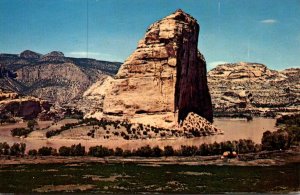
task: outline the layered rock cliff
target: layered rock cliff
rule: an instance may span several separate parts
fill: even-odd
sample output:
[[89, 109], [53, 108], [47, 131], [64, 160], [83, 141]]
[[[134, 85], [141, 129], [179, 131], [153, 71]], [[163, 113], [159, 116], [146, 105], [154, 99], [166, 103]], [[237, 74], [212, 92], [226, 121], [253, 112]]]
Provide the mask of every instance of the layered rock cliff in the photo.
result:
[[199, 29], [199, 25], [195, 19], [181, 10], [177, 10], [176, 12], [151, 25], [148, 29], [144, 38], [139, 42], [136, 50], [132, 53], [121, 67], [114, 79], [107, 83], [110, 87], [105, 96], [103, 106], [103, 114], [107, 116], [118, 116], [136, 122], [148, 123], [166, 128], [172, 128], [184, 121], [188, 114], [192, 112], [210, 121], [213, 120], [211, 100], [207, 84], [206, 69], [206, 63], [203, 56], [197, 49]]
[[28, 50], [26, 50], [19, 55], [9, 54], [0, 54], [0, 89], [11, 90], [20, 94], [29, 95], [44, 99], [54, 103], [62, 104], [69, 103], [75, 99], [81, 99], [84, 91], [95, 82], [104, 78], [109, 75], [114, 75], [117, 71], [121, 63], [101, 61], [92, 59], [75, 58], [65, 57], [63, 53], [58, 51], [54, 51], [44, 55]]
[[51, 107], [51, 106], [47, 101], [41, 100], [37, 98], [29, 96], [22, 96], [18, 94], [13, 92], [5, 91], [0, 90], [0, 115], [1, 119], [4, 118], [10, 118], [19, 117], [23, 118], [27, 120], [36, 118], [40, 113], [45, 112], [45, 113], [49, 111]]
[[215, 114], [228, 112], [235, 113], [243, 113], [266, 114], [270, 111], [279, 112], [300, 111], [300, 69], [298, 68], [289, 69], [282, 71], [271, 70], [263, 64], [239, 62], [241, 63], [224, 64], [220, 65], [208, 72], [208, 80], [212, 98]]
[[151, 25], [147, 31], [145, 38], [140, 41], [136, 50], [125, 62], [121, 67], [114, 82], [112, 91], [106, 95], [104, 103], [104, 112], [110, 114], [129, 113], [127, 114], [144, 113], [167, 112], [174, 112], [178, 111], [178, 119], [183, 120], [189, 112], [194, 112], [211, 121], [212, 117], [211, 102], [206, 79], [206, 65], [202, 56], [197, 49], [199, 26], [194, 18], [180, 10], [173, 14]]

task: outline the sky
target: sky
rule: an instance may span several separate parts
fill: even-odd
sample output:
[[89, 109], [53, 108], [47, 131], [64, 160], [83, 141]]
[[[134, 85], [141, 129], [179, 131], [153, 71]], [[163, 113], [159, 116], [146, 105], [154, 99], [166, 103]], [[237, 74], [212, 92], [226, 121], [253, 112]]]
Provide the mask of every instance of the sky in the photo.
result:
[[54, 51], [62, 51], [66, 56], [79, 57], [88, 57], [103, 60], [123, 62], [137, 48], [137, 42], [142, 39], [149, 25], [162, 18], [172, 13], [179, 8], [192, 15], [200, 23], [200, 28], [198, 48], [206, 58], [208, 70], [221, 63], [248, 62], [262, 63], [273, 69], [280, 70], [291, 67], [300, 67], [300, 0], [257, 0], [253, 1], [245, 0], [112, 0], [0, 0], [0, 53], [19, 53], [27, 49], [44, 54]]

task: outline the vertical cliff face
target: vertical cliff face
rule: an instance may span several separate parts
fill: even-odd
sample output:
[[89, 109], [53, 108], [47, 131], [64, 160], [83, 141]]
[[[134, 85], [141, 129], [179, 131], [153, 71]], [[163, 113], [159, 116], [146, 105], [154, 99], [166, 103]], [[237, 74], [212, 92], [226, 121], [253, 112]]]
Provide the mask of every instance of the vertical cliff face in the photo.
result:
[[175, 13], [175, 19], [176, 19], [187, 24], [182, 27], [182, 31], [177, 35], [179, 39], [175, 40], [178, 44], [177, 53], [177, 61], [176, 65], [177, 71], [175, 93], [175, 109], [178, 110], [178, 120], [182, 122], [191, 111], [203, 117], [212, 122], [213, 118], [211, 98], [209, 92], [207, 84], [206, 69], [206, 63], [203, 55], [199, 52], [197, 48], [198, 42], [199, 26], [196, 20], [191, 17], [180, 10]]
[[104, 114], [111, 115], [134, 116], [141, 114], [155, 115], [165, 113], [173, 113], [173, 118], [166, 119], [175, 123], [183, 121], [190, 112], [194, 112], [212, 122], [212, 106], [207, 84], [206, 71], [206, 64], [202, 54], [197, 50], [199, 27], [197, 21], [192, 17], [181, 10], [177, 10], [176, 12], [151, 25], [148, 29], [144, 38], [139, 43], [137, 48], [125, 62], [121, 67], [114, 80], [110, 83], [111, 89], [105, 96], [103, 108]]

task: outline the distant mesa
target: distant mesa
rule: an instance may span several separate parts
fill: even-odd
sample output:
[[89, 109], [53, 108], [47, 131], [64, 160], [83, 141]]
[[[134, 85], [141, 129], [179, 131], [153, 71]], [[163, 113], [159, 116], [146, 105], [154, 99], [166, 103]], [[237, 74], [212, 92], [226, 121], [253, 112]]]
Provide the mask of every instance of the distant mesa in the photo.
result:
[[208, 73], [208, 80], [213, 102], [214, 113], [218, 115], [220, 112], [223, 116], [224, 113], [245, 113], [266, 116], [272, 116], [276, 113], [285, 112], [300, 112], [300, 69], [287, 69], [283, 71], [270, 70], [266, 65], [258, 63], [240, 62], [237, 63], [231, 63], [219, 65]]

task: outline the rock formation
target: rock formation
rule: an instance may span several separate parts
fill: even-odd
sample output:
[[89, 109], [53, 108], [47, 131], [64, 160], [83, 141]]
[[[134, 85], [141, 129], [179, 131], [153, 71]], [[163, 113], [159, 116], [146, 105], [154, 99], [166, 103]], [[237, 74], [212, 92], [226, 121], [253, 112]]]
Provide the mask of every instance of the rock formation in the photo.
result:
[[296, 111], [300, 111], [300, 69], [295, 68], [282, 71], [277, 71], [269, 69], [264, 64], [252, 63], [239, 62], [241, 63], [224, 64], [220, 65], [208, 72], [208, 80], [211, 93], [214, 110], [216, 114], [220, 114], [228, 112], [231, 113], [244, 113], [265, 114], [271, 111], [277, 112]]
[[33, 119], [37, 117], [40, 113], [49, 111], [51, 106], [47, 101], [41, 100], [40, 99], [28, 96], [20, 96], [19, 94], [12, 92], [4, 91], [0, 90], [0, 113], [1, 119], [3, 116], [10, 117], [21, 117], [25, 119]]
[[192, 112], [203, 117], [209, 121], [213, 120], [210, 95], [208, 90], [206, 74], [206, 63], [203, 56], [197, 49], [199, 28], [197, 21], [192, 17], [181, 10], [177, 10], [176, 12], [151, 25], [148, 29], [144, 38], [139, 42], [136, 50], [132, 53], [121, 67], [114, 79], [106, 85], [110, 85], [110, 89], [105, 95], [103, 107], [103, 114], [106, 116], [117, 116], [129, 119], [133, 122], [152, 123], [150, 124], [166, 128], [172, 128], [185, 120], [188, 114]]
[[19, 55], [7, 54], [0, 54], [0, 89], [11, 90], [21, 94], [38, 97], [60, 105], [68, 103], [74, 104], [72, 100], [81, 99], [83, 92], [91, 85], [97, 81], [102, 79], [110, 75], [114, 75], [122, 64], [115, 62], [108, 62], [91, 59], [73, 58], [65, 57], [63, 53], [58, 51], [54, 51], [44, 55], [39, 54], [29, 50], [26, 50]]

